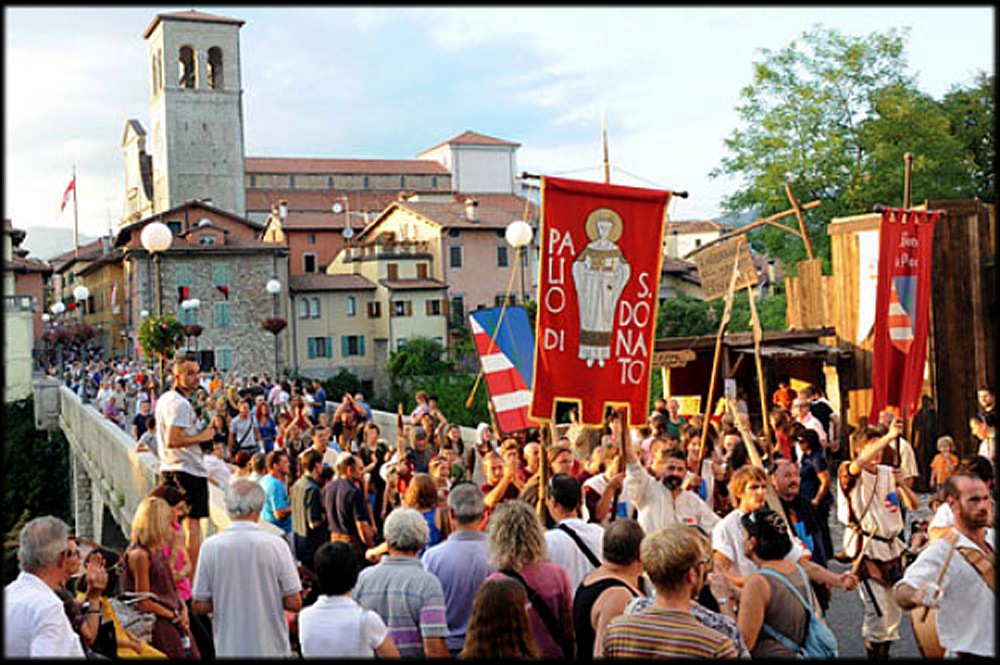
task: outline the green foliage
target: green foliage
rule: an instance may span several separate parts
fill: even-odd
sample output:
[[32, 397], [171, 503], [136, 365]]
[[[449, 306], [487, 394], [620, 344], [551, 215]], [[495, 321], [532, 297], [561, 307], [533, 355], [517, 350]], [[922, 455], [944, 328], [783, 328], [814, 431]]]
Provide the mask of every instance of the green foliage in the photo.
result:
[[[724, 299], [720, 298], [711, 302], [706, 302], [680, 293], [677, 298], [668, 299], [659, 310], [656, 332], [658, 338], [686, 337], [716, 335], [724, 309]], [[758, 317], [763, 331], [786, 331], [786, 299], [784, 294], [768, 296], [756, 302]], [[734, 295], [727, 332], [749, 332], [751, 328], [751, 318], [749, 302], [744, 290]]]
[[[819, 199], [823, 205], [804, 214], [814, 253], [829, 271], [829, 239], [825, 225], [834, 217], [870, 212], [875, 204], [902, 205], [905, 152], [913, 152], [912, 199], [969, 198], [980, 191], [992, 193], [992, 79], [983, 78], [970, 91], [955, 91], [943, 105], [916, 89], [913, 78], [907, 75], [904, 45], [908, 31], [891, 30], [860, 37], [847, 36], [819, 26], [778, 51], [763, 48], [761, 60], [753, 64], [753, 81], [741, 91], [740, 124], [724, 142], [729, 152], [711, 176], [737, 176], [744, 185], [722, 202], [728, 212], [753, 211], [762, 218], [790, 208], [784, 187], [787, 183], [801, 203]], [[772, 227], [762, 227], [749, 237], [754, 248], [792, 268], [807, 256], [801, 239]], [[968, 129], [963, 134], [954, 128], [960, 124]], [[785, 223], [797, 230], [793, 217]]]
[[438, 396], [439, 407], [450, 422], [469, 427], [474, 427], [481, 422], [491, 422], [487, 403], [488, 395], [485, 379], [480, 380], [472, 405], [467, 409], [465, 403], [475, 381], [476, 375], [452, 373], [444, 373], [428, 376], [420, 376], [408, 377], [392, 387], [390, 397], [391, 406], [388, 410], [395, 412], [397, 403], [402, 403], [407, 414], [417, 406], [412, 395], [418, 390], [425, 390], [428, 394]]
[[424, 337], [416, 337], [408, 340], [397, 351], [392, 352], [386, 369], [394, 380], [404, 377], [425, 376], [450, 373], [454, 366], [449, 360], [445, 359], [443, 346], [435, 340]]
[[184, 327], [172, 314], [167, 314], [161, 317], [150, 316], [143, 321], [139, 329], [138, 340], [143, 351], [148, 357], [161, 356], [169, 357], [183, 341], [185, 334]]
[[326, 393], [328, 401], [339, 402], [345, 393], [356, 394], [362, 390], [362, 384], [360, 380], [356, 375], [346, 368], [342, 368], [336, 375], [328, 378], [322, 383]]
[[9, 533], [26, 512], [29, 519], [44, 515], [53, 515], [71, 524], [70, 505], [70, 472], [68, 443], [61, 431], [57, 430], [50, 433], [36, 431], [34, 426], [33, 397], [4, 404], [3, 449], [3, 533]]
[[996, 90], [995, 76], [980, 71], [969, 88], [955, 87], [942, 99], [942, 105], [949, 118], [951, 132], [961, 143], [964, 149], [968, 171], [967, 177], [974, 183], [975, 195], [981, 199], [990, 202], [995, 200], [995, 126], [994, 111]]

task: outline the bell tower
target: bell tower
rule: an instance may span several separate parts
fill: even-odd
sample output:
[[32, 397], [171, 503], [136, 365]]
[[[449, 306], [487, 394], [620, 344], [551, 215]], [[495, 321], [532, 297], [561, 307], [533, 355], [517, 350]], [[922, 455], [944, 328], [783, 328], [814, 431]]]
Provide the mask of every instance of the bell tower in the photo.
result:
[[211, 199], [212, 205], [245, 218], [246, 209], [243, 117], [239, 43], [239, 30], [245, 21], [192, 11], [156, 15], [144, 34], [148, 47], [151, 82], [150, 100], [153, 214], [164, 211], [193, 199]]

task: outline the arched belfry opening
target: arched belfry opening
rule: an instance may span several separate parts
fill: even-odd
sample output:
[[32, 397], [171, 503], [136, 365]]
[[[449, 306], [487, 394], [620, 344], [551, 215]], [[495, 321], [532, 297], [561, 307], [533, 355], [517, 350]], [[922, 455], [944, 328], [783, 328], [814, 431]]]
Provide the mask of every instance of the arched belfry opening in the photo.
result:
[[222, 90], [224, 81], [223, 78], [223, 53], [221, 48], [215, 46], [208, 49], [208, 80], [209, 88], [213, 90]]
[[192, 89], [196, 87], [197, 77], [197, 66], [195, 49], [190, 46], [183, 46], [179, 48], [178, 56], [179, 76], [178, 87]]

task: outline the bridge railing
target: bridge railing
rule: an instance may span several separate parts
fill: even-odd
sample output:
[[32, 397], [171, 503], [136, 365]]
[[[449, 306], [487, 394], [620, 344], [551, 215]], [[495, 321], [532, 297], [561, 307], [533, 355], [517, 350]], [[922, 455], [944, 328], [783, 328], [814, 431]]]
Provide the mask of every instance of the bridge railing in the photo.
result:
[[[136, 451], [137, 443], [131, 436], [104, 417], [92, 404], [86, 404], [68, 387], [61, 385], [59, 389], [59, 424], [70, 443], [72, 455], [80, 461], [99, 491], [104, 504], [127, 538], [138, 505], [160, 481], [160, 461], [153, 453]], [[225, 528], [231, 522], [224, 507], [224, 491], [211, 483], [209, 489], [210, 514], [202, 528], [204, 534], [209, 535]], [[373, 410], [373, 421], [380, 426], [381, 436], [394, 448], [396, 439], [396, 414]], [[475, 429], [461, 426], [463, 440], [470, 446], [475, 440]], [[327, 402], [328, 411], [335, 409], [338, 403]]]

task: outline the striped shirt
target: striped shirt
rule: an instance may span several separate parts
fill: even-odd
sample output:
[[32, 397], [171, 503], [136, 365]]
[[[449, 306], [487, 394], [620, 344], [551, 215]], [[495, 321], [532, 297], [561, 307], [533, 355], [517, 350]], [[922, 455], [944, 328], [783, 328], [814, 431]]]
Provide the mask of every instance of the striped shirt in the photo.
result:
[[353, 599], [366, 609], [376, 612], [384, 621], [402, 658], [425, 658], [422, 640], [426, 638], [447, 638], [448, 626], [442, 588], [438, 579], [432, 574], [425, 571], [420, 560], [414, 557], [387, 556], [378, 565], [366, 569], [361, 572], [353, 592]]
[[660, 658], [667, 657], [690, 658], [736, 658], [738, 651], [732, 640], [718, 632], [704, 626], [688, 612], [666, 609], [654, 606], [638, 613], [619, 617], [611, 621], [604, 639], [603, 654], [605, 658]]

